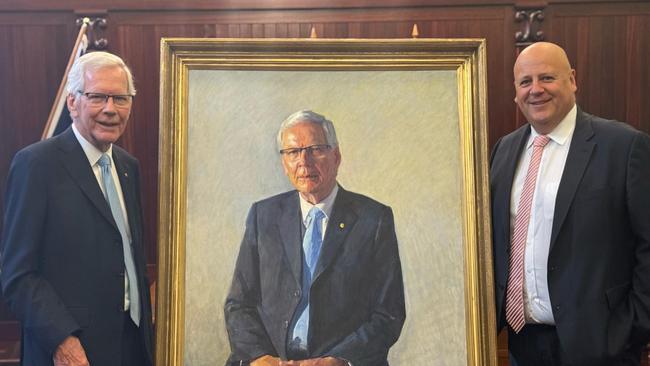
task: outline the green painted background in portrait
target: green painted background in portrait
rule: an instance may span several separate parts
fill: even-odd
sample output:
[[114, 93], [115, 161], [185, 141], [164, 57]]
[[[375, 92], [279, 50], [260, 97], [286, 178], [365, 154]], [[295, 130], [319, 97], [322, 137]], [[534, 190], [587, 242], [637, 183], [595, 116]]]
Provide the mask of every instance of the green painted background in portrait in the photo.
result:
[[463, 365], [467, 364], [461, 198], [461, 158], [459, 134], [457, 71], [259, 71], [195, 70], [189, 74], [186, 260], [185, 327], [184, 364], [194, 366], [223, 364], [229, 352], [222, 307], [230, 282], [248, 210], [253, 202], [292, 189], [282, 170], [275, 140], [280, 121], [299, 109], [312, 109], [333, 121], [337, 131], [342, 157], [338, 181], [346, 189], [369, 196], [393, 208], [405, 283], [407, 320], [398, 343], [391, 348], [389, 362], [393, 365]]

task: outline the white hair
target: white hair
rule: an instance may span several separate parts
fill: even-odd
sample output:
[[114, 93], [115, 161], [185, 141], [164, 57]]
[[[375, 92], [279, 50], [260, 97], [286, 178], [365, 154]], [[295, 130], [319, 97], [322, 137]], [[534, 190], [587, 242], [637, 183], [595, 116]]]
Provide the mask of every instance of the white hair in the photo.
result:
[[334, 126], [332, 122], [322, 115], [310, 110], [301, 110], [292, 114], [283, 121], [277, 135], [277, 141], [278, 149], [282, 149], [282, 135], [285, 130], [299, 123], [312, 123], [320, 126], [325, 134], [327, 143], [333, 148], [338, 146], [338, 142]]
[[67, 78], [66, 87], [66, 91], [70, 94], [76, 94], [80, 92], [85, 92], [84, 85], [85, 80], [84, 76], [86, 72], [108, 67], [119, 67], [125, 72], [127, 79], [127, 93], [134, 96], [136, 92], [131, 71], [121, 58], [115, 55], [105, 52], [90, 52], [80, 57], [76, 60], [71, 68]]

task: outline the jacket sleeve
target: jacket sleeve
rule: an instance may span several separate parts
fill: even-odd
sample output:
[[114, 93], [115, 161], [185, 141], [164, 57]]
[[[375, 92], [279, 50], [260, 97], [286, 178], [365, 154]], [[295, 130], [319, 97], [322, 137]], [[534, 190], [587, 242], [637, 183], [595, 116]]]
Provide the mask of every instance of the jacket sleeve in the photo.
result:
[[46, 230], [48, 195], [47, 189], [48, 167], [29, 151], [24, 150], [16, 155], [12, 163], [8, 178], [5, 198], [4, 225], [2, 240], [2, 251], [0, 259], [2, 289], [3, 295], [12, 311], [22, 323], [23, 330], [38, 340], [46, 351], [52, 353], [65, 338], [80, 328], [52, 286], [39, 274], [39, 264], [43, 241]]
[[628, 296], [628, 314], [632, 314], [632, 342], [646, 344], [650, 338], [650, 162], [650, 136], [643, 133], [638, 133], [632, 144], [628, 161], [627, 173], [626, 194], [627, 205], [633, 233], [636, 240], [635, 252], [636, 264], [633, 269], [631, 290]]
[[266, 331], [258, 311], [261, 300], [259, 258], [257, 246], [257, 219], [256, 208], [254, 204], [248, 215], [244, 237], [241, 244], [229, 293], [224, 307], [226, 325], [231, 349], [230, 362], [237, 364], [241, 361], [249, 361], [266, 354], [278, 356]]
[[370, 269], [375, 275], [371, 284], [375, 300], [367, 322], [363, 323], [353, 332], [331, 349], [326, 355], [346, 360], [355, 366], [384, 364], [390, 347], [397, 341], [406, 317], [402, 274], [392, 210], [385, 206], [375, 237], [376, 250], [374, 254], [374, 266]]

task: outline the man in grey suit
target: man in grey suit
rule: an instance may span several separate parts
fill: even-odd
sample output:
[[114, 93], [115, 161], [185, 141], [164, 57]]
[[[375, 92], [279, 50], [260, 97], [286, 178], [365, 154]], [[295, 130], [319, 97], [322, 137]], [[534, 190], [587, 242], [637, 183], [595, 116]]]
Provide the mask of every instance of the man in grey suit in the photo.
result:
[[21, 365], [87, 366], [140, 366], [152, 364], [152, 335], [151, 312], [143, 245], [139, 166], [136, 159], [114, 144], [126, 129], [135, 91], [130, 70], [119, 57], [105, 52], [93, 52], [78, 58], [71, 69], [67, 83], [67, 103], [73, 125], [60, 135], [31, 145], [18, 152], [12, 162], [7, 185], [4, 229], [2, 237], [1, 275], [3, 295], [22, 324]]
[[578, 365], [590, 366], [639, 365], [641, 350], [649, 340], [650, 324], [650, 137], [623, 123], [603, 119], [583, 112], [576, 104], [576, 79], [565, 52], [555, 44], [542, 42], [531, 45], [520, 53], [514, 67], [516, 102], [529, 123], [499, 140], [493, 150], [490, 172], [498, 329], [508, 326], [511, 363], [515, 365]]
[[269, 365], [336, 366], [340, 365], [369, 366], [387, 365], [388, 350], [398, 339], [405, 317], [405, 308], [401, 267], [391, 208], [367, 197], [345, 190], [335, 181], [341, 157], [333, 124], [323, 116], [310, 111], [299, 111], [287, 118], [282, 124], [277, 138], [285, 174], [296, 189], [255, 203], [250, 210], [229, 294], [225, 306], [226, 323], [232, 352], [229, 361], [231, 365]]

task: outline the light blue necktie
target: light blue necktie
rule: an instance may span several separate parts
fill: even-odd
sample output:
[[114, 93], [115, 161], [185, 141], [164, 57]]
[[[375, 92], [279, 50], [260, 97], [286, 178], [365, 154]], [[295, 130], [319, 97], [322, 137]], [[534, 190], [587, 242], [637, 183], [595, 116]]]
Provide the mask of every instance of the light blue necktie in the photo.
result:
[[306, 226], [307, 226], [302, 245], [304, 257], [303, 264], [302, 293], [301, 300], [297, 309], [297, 314], [300, 314], [294, 326], [292, 336], [292, 343], [303, 349], [307, 349], [307, 341], [309, 326], [309, 294], [313, 276], [317, 265], [322, 245], [322, 221], [325, 216], [324, 212], [317, 207], [313, 207], [308, 214]]
[[128, 280], [130, 304], [130, 316], [135, 324], [139, 326], [140, 314], [140, 309], [136, 271], [131, 246], [131, 241], [126, 228], [126, 222], [122, 210], [118, 194], [111, 172], [111, 160], [107, 153], [103, 153], [97, 164], [100, 165], [105, 197], [109, 204], [114, 219], [120, 232], [122, 240], [125, 266]]

